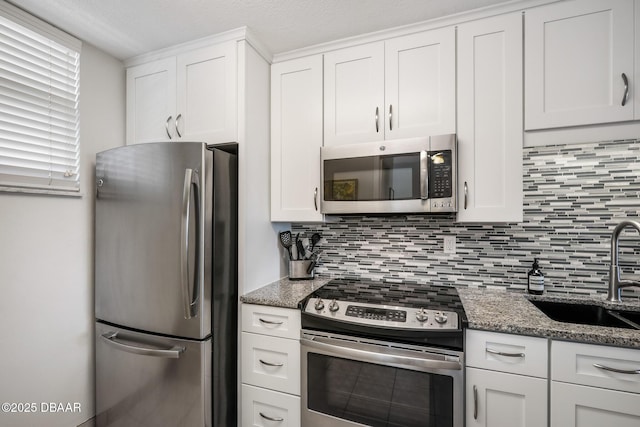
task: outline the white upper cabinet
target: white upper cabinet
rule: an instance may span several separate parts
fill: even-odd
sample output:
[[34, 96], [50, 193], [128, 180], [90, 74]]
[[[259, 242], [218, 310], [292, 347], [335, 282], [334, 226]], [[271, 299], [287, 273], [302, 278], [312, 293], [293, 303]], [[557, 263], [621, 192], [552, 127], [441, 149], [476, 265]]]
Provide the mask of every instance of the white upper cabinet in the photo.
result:
[[451, 133], [455, 133], [455, 28], [449, 27], [333, 51], [324, 55], [324, 145], [344, 144]]
[[237, 62], [236, 43], [232, 42], [203, 48], [177, 56], [177, 103], [176, 114], [183, 115], [176, 122], [176, 128], [183, 140], [196, 141], [204, 141], [210, 143], [232, 142], [236, 141], [237, 129]]
[[176, 61], [174, 57], [159, 60], [126, 69], [126, 97], [127, 101], [126, 110], [126, 134], [127, 144], [160, 141], [170, 139], [175, 132], [172, 127], [175, 119], [176, 89]]
[[514, 13], [465, 23], [458, 27], [458, 90], [457, 97], [458, 119], [458, 192], [459, 196], [457, 220], [461, 222], [521, 222], [523, 218], [523, 183], [522, 148], [523, 144], [522, 101], [522, 14]]
[[324, 128], [324, 145], [330, 145], [374, 141], [384, 139], [383, 109], [384, 105], [384, 42], [377, 42], [343, 49], [328, 53], [324, 55], [324, 112], [325, 119]]
[[455, 66], [455, 27], [450, 27], [392, 39], [385, 41], [385, 139], [406, 138], [410, 137], [456, 133], [455, 113]]
[[237, 140], [237, 55], [235, 42], [227, 42], [190, 51], [174, 56], [127, 68], [127, 144], [172, 140], [199, 141], [210, 143], [231, 142]]
[[319, 209], [320, 199], [320, 150], [322, 143], [322, 55], [316, 55], [274, 64], [271, 69], [271, 221], [297, 222], [322, 221], [323, 217]]
[[530, 130], [614, 122], [633, 120], [634, 116], [634, 0], [572, 0], [531, 9], [525, 12], [525, 129]]

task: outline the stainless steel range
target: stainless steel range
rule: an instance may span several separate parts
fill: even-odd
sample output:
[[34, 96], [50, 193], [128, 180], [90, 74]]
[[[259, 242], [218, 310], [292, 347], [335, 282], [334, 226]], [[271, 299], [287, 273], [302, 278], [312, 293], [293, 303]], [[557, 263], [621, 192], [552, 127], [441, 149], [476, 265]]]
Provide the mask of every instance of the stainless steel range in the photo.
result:
[[463, 328], [466, 322], [466, 317], [456, 289], [451, 287], [341, 279], [331, 281], [308, 298], [302, 308], [301, 358], [302, 372], [302, 427], [374, 426], [379, 427], [463, 427]]

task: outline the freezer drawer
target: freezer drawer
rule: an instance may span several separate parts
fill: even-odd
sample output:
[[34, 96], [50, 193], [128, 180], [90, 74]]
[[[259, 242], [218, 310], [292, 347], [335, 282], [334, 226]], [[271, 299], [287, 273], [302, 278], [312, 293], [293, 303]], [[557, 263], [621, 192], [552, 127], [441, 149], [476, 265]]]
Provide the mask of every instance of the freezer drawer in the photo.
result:
[[96, 427], [182, 426], [186, 427], [211, 426], [211, 340], [197, 341], [172, 339], [135, 332], [96, 322]]

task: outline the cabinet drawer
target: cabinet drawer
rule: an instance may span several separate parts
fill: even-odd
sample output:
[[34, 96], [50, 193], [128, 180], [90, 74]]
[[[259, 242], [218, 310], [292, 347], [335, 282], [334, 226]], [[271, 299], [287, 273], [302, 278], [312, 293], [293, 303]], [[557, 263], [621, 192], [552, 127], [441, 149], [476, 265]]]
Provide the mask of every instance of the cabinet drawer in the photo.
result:
[[466, 362], [468, 366], [524, 375], [546, 378], [547, 374], [548, 358], [547, 354], [548, 346], [546, 339], [516, 335], [470, 330], [466, 331]]
[[[553, 341], [551, 345], [551, 380], [592, 386], [617, 390], [640, 393], [640, 350], [569, 342]], [[627, 373], [616, 372], [609, 369], [627, 371]]]
[[300, 426], [300, 397], [243, 384], [242, 387], [242, 427], [265, 427], [269, 426], [286, 427], [296, 427]]
[[252, 304], [242, 304], [242, 331], [249, 332], [299, 340], [301, 326], [300, 311], [296, 309], [289, 309], [277, 307], [256, 305]]
[[300, 341], [243, 332], [242, 337], [242, 382], [248, 384], [264, 387], [297, 395], [300, 395]]

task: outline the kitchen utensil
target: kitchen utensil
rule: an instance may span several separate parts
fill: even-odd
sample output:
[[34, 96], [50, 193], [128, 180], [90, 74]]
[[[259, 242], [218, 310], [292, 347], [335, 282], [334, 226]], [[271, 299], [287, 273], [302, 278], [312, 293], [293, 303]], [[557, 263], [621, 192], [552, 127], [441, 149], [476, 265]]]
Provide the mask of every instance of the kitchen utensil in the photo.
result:
[[290, 261], [291, 260], [293, 260], [291, 249], [292, 243], [292, 238], [291, 232], [287, 230], [279, 233], [279, 237], [281, 245], [288, 251]]
[[321, 239], [321, 235], [318, 233], [314, 233], [311, 237], [311, 245], [310, 250], [312, 253], [316, 245]]
[[296, 236], [295, 242], [297, 250], [297, 259], [300, 260], [306, 259], [306, 256], [304, 246], [301, 240], [299, 238], [300, 234], [299, 232]]
[[312, 271], [315, 266], [316, 262], [315, 261], [311, 261], [306, 271], [307, 274], [311, 274]]

